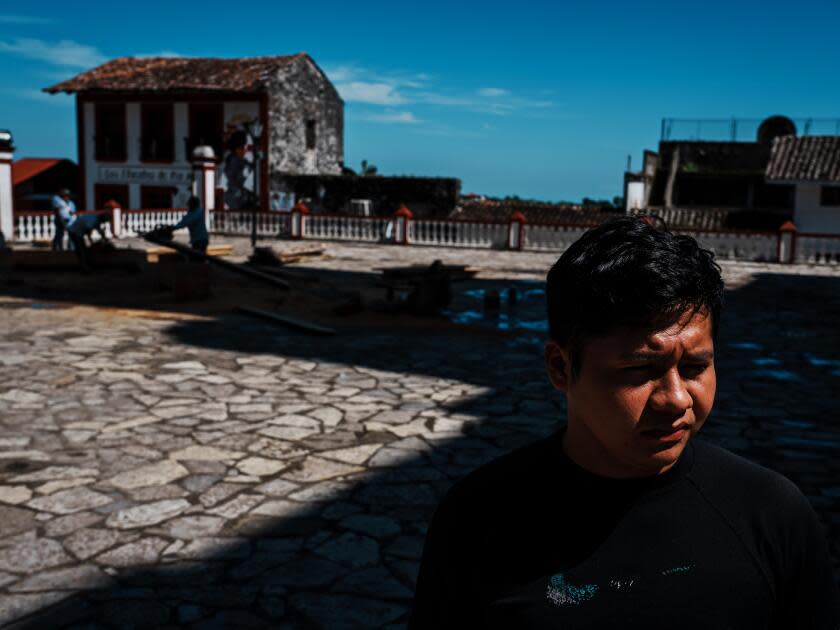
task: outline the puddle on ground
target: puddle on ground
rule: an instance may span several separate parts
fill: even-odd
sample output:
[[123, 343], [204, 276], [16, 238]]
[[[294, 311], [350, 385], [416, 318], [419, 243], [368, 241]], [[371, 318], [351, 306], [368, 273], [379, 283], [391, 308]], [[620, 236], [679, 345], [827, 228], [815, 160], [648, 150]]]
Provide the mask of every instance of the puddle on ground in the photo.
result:
[[778, 359], [770, 357], [764, 357], [760, 358], [756, 358], [752, 359], [752, 363], [757, 366], [764, 366], [781, 365], [781, 361]]
[[[441, 312], [451, 322], [462, 325], [468, 325], [514, 332], [525, 331], [544, 333], [548, 331], [548, 324], [545, 314], [545, 289], [541, 287], [525, 288], [521, 286], [513, 287], [502, 285], [468, 289], [457, 293], [453, 298], [452, 307]], [[485, 309], [485, 298], [489, 292], [497, 292], [499, 300], [499, 309]], [[516, 340], [515, 345], [528, 344], [542, 344], [545, 340], [535, 335], [530, 335]], [[511, 292], [515, 292], [513, 303], [511, 303]]]
[[840, 367], [840, 359], [832, 359], [817, 357], [806, 353], [806, 359], [811, 365], [819, 367], [827, 366], [834, 367]]
[[787, 420], [782, 420], [782, 425], [789, 428], [806, 429], [814, 428], [814, 423], [809, 421]]
[[775, 369], [760, 369], [752, 372], [751, 376], [755, 378], [767, 378], [782, 381], [793, 382], [802, 381], [801, 377], [795, 373], [787, 370]]
[[751, 350], [762, 350], [763, 346], [760, 344], [752, 342], [739, 342], [731, 344], [731, 347], [736, 349]]

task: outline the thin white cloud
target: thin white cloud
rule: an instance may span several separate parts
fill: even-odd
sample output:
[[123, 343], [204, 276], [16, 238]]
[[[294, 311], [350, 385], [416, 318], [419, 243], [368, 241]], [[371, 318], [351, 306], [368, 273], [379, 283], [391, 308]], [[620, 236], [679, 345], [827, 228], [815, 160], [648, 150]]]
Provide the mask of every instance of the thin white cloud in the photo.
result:
[[398, 92], [395, 85], [384, 83], [375, 83], [359, 81], [352, 81], [347, 83], [335, 83], [335, 86], [341, 96], [345, 101], [387, 106], [401, 105], [410, 102]]
[[410, 132], [418, 135], [448, 138], [457, 138], [478, 139], [485, 138], [486, 134], [471, 129], [459, 128], [448, 125], [439, 124], [428, 126], [420, 126], [416, 128], [412, 128]]
[[323, 67], [326, 73], [346, 102], [389, 107], [412, 104], [464, 110], [494, 116], [509, 116], [520, 110], [550, 108], [556, 106], [552, 101], [545, 99], [538, 100], [515, 95], [507, 89], [496, 86], [485, 86], [469, 91], [449, 89], [444, 85], [434, 85], [435, 78], [426, 73], [398, 71], [382, 72], [350, 63]]
[[[499, 91], [495, 88], [484, 88], [478, 91], [494, 90], [492, 96], [486, 94], [481, 97], [465, 94], [450, 94], [435, 92], [420, 92], [412, 95], [416, 102], [444, 107], [460, 108], [475, 112], [500, 116], [510, 115], [517, 110], [539, 108], [549, 108], [555, 105], [552, 101], [544, 100], [536, 100], [515, 96], [506, 91]], [[505, 98], [501, 98], [503, 92]]]
[[382, 72], [366, 68], [353, 64], [343, 64], [333, 66], [327, 65], [323, 69], [331, 81], [338, 83], [346, 83], [355, 81], [390, 84], [396, 88], [402, 87], [416, 89], [421, 87], [432, 79], [431, 75], [424, 73], [415, 73], [396, 71]]
[[478, 94], [481, 96], [488, 97], [492, 98], [505, 96], [509, 94], [508, 90], [506, 90], [501, 88], [489, 87], [478, 89]]
[[132, 55], [136, 58], [176, 58], [187, 57], [187, 56], [171, 50], [166, 49], [155, 53], [145, 54], [138, 54]]
[[67, 67], [88, 68], [98, 65], [106, 61], [106, 57], [94, 47], [82, 44], [69, 40], [61, 40], [57, 42], [50, 42], [33, 38], [15, 38], [11, 41], [0, 41], [0, 51], [26, 58], [45, 62], [54, 65]]
[[383, 113], [374, 113], [363, 116], [363, 120], [374, 122], [390, 124], [417, 124], [421, 122], [412, 112], [406, 111], [387, 111]]
[[0, 15], [0, 24], [14, 24], [18, 25], [33, 24], [49, 24], [54, 23], [54, 19], [37, 16], [11, 15], [9, 14]]

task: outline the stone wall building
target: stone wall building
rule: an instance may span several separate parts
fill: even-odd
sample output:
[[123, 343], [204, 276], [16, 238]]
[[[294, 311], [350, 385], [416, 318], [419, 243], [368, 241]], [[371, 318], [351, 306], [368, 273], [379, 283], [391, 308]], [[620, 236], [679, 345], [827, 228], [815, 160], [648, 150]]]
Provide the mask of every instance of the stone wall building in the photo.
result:
[[[76, 93], [79, 177], [79, 208], [99, 208], [110, 198], [129, 208], [182, 207], [192, 189], [191, 152], [197, 145], [212, 145], [218, 160], [215, 208], [267, 208], [271, 199], [283, 192], [270, 189], [277, 175], [337, 175], [343, 171], [343, 101], [325, 74], [306, 53], [296, 55], [232, 59], [200, 58], [118, 58], [45, 89], [48, 93]], [[266, 159], [257, 160], [257, 152]]]

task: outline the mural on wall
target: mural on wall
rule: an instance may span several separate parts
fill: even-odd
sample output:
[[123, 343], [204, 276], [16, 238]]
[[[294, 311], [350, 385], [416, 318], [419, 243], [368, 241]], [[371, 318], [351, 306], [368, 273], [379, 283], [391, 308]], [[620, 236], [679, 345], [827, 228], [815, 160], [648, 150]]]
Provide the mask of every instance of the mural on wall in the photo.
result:
[[178, 187], [175, 191], [173, 195], [173, 204], [172, 204], [174, 208], [186, 208], [189, 199], [192, 195], [191, 188], [185, 187]]
[[217, 178], [217, 185], [225, 189], [224, 198], [225, 207], [231, 209], [253, 208], [259, 202], [256, 186], [255, 159], [254, 151], [261, 131], [257, 116], [238, 111], [225, 121], [224, 140], [224, 150]]

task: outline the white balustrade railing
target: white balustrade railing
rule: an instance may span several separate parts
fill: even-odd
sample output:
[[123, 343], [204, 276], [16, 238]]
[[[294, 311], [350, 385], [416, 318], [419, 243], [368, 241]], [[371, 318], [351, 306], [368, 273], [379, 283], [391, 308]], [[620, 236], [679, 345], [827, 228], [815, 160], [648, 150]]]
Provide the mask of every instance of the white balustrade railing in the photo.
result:
[[[217, 234], [248, 235], [252, 234], [254, 217], [254, 213], [247, 211], [239, 211], [226, 210], [211, 212], [210, 225], [210, 231]], [[289, 213], [271, 212], [256, 212], [256, 232], [259, 237], [275, 237], [289, 235], [290, 219]]]
[[473, 221], [413, 220], [408, 222], [408, 242], [413, 244], [442, 246], [488, 248], [501, 248], [506, 245], [508, 236], [508, 223], [486, 223]]
[[[408, 244], [501, 249], [507, 247], [511, 224], [472, 221], [407, 219]], [[780, 247], [781, 237], [779, 232], [736, 232], [713, 230], [678, 230], [697, 239], [701, 246], [714, 252], [717, 259], [776, 262], [781, 255], [788, 262], [785, 248]], [[352, 215], [329, 215], [307, 214], [303, 238], [373, 242], [393, 239], [394, 219], [390, 217], [364, 217]], [[794, 262], [816, 264], [840, 264], [840, 235], [790, 232], [784, 238], [790, 239]], [[523, 229], [523, 250], [563, 252], [591, 227], [557, 224], [524, 224]], [[131, 237], [153, 229], [158, 225], [174, 225], [185, 215], [185, 209], [122, 210], [122, 236]], [[15, 215], [15, 240], [26, 242], [51, 240], [55, 232], [54, 215], [50, 212], [20, 212]], [[217, 234], [251, 235], [254, 216], [250, 211], [225, 211], [210, 212], [210, 230]], [[288, 237], [291, 233], [291, 213], [257, 212], [256, 217], [257, 236], [265, 238]], [[104, 225], [108, 238], [113, 238], [111, 222]]]
[[[53, 213], [49, 212], [28, 212], [18, 214], [15, 218], [15, 239], [19, 241], [30, 242], [52, 240], [55, 234], [55, 221]], [[113, 238], [112, 226], [109, 222], [104, 225], [104, 230], [108, 239]], [[94, 232], [91, 236], [95, 241], [99, 238], [98, 232]], [[78, 214], [87, 214], [91, 212], [85, 211]]]
[[740, 260], [763, 262], [778, 261], [779, 253], [779, 234], [774, 232], [734, 232], [712, 231], [680, 231], [678, 233], [687, 234], [695, 238], [702, 247], [711, 250], [717, 259]]
[[159, 225], [175, 225], [186, 213], [186, 209], [157, 209], [153, 210], [122, 210], [123, 224], [123, 236], [132, 237], [152, 230]]
[[392, 219], [387, 217], [366, 217], [347, 215], [326, 215], [308, 214], [305, 219], [305, 237], [310, 238], [329, 240], [344, 240], [376, 242], [382, 239], [386, 232], [388, 225], [392, 223]]
[[817, 264], [829, 264], [836, 265], [840, 263], [840, 235], [830, 235], [806, 233], [796, 235], [794, 250], [794, 262]]
[[54, 236], [55, 232], [54, 215], [50, 212], [29, 212], [17, 214], [15, 218], [15, 239], [21, 241], [28, 241], [51, 240]]
[[541, 250], [562, 251], [566, 249], [590, 228], [583, 226], [574, 226], [547, 224], [525, 224], [524, 229], [524, 250]]

